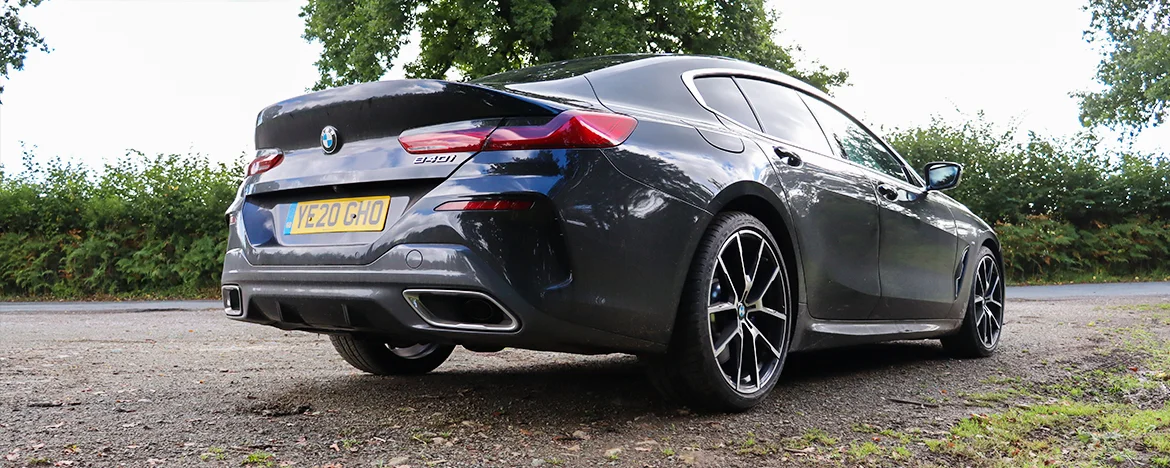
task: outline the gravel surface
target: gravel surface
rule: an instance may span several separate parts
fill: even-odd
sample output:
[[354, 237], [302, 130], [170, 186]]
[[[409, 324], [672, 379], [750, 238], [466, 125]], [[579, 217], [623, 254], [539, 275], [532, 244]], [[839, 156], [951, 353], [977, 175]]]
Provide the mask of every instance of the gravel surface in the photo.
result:
[[[819, 429], [839, 439], [842, 445], [871, 438], [852, 429], [862, 423], [887, 428], [941, 433], [971, 411], [958, 394], [993, 390], [997, 379], [1044, 381], [1068, 376], [1069, 363], [1092, 365], [1105, 341], [1101, 328], [1136, 325], [1143, 316], [1164, 311], [1139, 310], [1134, 304], [1168, 304], [1169, 296], [1010, 301], [1004, 339], [997, 355], [981, 360], [949, 360], [936, 341], [904, 342], [794, 355], [769, 401], [744, 415], [697, 414], [659, 402], [632, 356], [580, 356], [512, 350], [483, 355], [460, 349], [438, 371], [423, 377], [395, 378], [368, 376], [353, 370], [336, 355], [326, 337], [228, 321], [217, 310], [137, 313], [79, 313], [7, 312], [0, 314], [0, 466], [228, 466], [241, 466], [249, 455], [272, 466], [682, 466], [781, 466], [823, 463], [787, 450], [762, 456], [735, 450], [753, 441], [779, 441]], [[932, 455], [916, 449], [916, 464]], [[933, 403], [919, 406], [893, 400]]]

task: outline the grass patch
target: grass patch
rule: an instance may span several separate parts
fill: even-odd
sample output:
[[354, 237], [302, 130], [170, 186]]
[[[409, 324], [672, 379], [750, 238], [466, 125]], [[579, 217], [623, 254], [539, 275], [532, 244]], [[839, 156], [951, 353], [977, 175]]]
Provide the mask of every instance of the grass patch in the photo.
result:
[[224, 460], [226, 457], [224, 448], [212, 446], [213, 447], [209, 447], [207, 451], [203, 453], [199, 457], [201, 461]]
[[255, 451], [246, 456], [241, 463], [241, 465], [255, 467], [259, 466], [262, 467], [270, 467], [274, 466], [275, 456], [271, 453], [260, 451]]
[[847, 449], [846, 454], [850, 460], [855, 462], [864, 460], [873, 455], [883, 452], [880, 446], [872, 442], [866, 442], [859, 445], [857, 444], [851, 443]]
[[1102, 355], [1119, 359], [1127, 364], [1111, 368], [1072, 372], [1070, 376], [1057, 383], [1030, 386], [1022, 384], [988, 393], [964, 395], [968, 400], [978, 403], [1016, 403], [1015, 407], [1000, 413], [987, 415], [972, 414], [951, 427], [948, 436], [922, 440], [929, 451], [963, 460], [962, 465], [989, 466], [1111, 466], [1125, 463], [1135, 466], [1165, 466], [1170, 454], [1170, 405], [1166, 398], [1166, 383], [1159, 378], [1170, 365], [1170, 344], [1146, 329], [1111, 329], [1107, 334], [1119, 342], [1121, 349]]

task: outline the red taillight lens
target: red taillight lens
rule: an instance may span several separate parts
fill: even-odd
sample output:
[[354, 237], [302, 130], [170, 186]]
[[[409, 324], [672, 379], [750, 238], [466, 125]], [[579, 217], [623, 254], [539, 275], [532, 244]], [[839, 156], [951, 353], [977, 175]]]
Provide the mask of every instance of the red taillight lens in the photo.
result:
[[475, 128], [446, 131], [429, 132], [414, 134], [405, 134], [399, 137], [399, 141], [406, 151], [412, 154], [423, 154], [461, 152], [472, 152], [479, 151], [483, 146], [485, 140], [492, 131], [492, 128], [479, 127]]
[[617, 146], [626, 140], [636, 127], [637, 122], [633, 117], [617, 114], [573, 110], [562, 112], [545, 124], [530, 126], [504, 126], [497, 128], [483, 127], [425, 130], [414, 134], [407, 132], [399, 137], [400, 144], [411, 154], [420, 154], [501, 150], [576, 148], [601, 148]]
[[247, 177], [265, 172], [279, 165], [283, 160], [283, 155], [279, 149], [262, 149], [257, 151], [256, 157], [252, 162], [248, 164], [246, 171]]
[[566, 148], [601, 148], [617, 146], [626, 140], [637, 125], [636, 119], [624, 115], [573, 110], [561, 113], [545, 125], [533, 126], [502, 127], [495, 130], [489, 137], [484, 150], [541, 149]]
[[530, 200], [509, 200], [501, 199], [499, 200], [476, 200], [454, 201], [446, 202], [435, 208], [435, 211], [513, 211], [530, 209], [534, 203]]

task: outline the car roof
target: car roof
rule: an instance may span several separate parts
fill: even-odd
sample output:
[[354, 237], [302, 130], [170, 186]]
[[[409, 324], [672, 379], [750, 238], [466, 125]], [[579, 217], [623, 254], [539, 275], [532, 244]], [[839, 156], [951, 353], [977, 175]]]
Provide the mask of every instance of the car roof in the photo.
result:
[[660, 73], [669, 68], [673, 73], [698, 72], [705, 74], [738, 74], [767, 79], [807, 92], [827, 101], [833, 102], [824, 92], [790, 75], [753, 63], [729, 57], [706, 55], [676, 54], [618, 54], [574, 59], [544, 64], [487, 76], [471, 81], [476, 84], [499, 85], [552, 81], [584, 75], [590, 79], [609, 79], [621, 74], [625, 78], [637, 79]]

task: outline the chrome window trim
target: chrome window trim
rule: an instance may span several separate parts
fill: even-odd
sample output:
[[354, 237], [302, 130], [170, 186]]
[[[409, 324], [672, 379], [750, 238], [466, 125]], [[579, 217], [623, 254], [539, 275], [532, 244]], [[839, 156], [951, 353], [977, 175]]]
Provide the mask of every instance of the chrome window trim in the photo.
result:
[[[734, 130], [746, 131], [753, 136], [761, 137], [822, 156], [840, 160], [876, 175], [885, 181], [894, 182], [906, 189], [918, 193], [925, 193], [925, 183], [897, 151], [867, 126], [838, 105], [826, 94], [800, 81], [782, 74], [768, 74], [732, 68], [708, 68], [685, 71], [681, 76], [683, 83], [702, 108], [714, 114], [726, 123], [730, 122]], [[823, 153], [749, 127], [714, 109], [708, 105], [694, 83], [696, 77], [723, 76], [756, 79], [787, 87], [814, 98], [821, 100], [847, 117], [857, 124], [887, 150], [904, 169], [910, 177], [922, 185], [916, 186], [908, 181], [897, 179], [864, 165], [852, 161], [842, 155]], [[820, 127], [820, 123], [810, 109], [810, 112]], [[831, 151], [836, 152], [832, 147], [832, 143], [827, 141]]]

